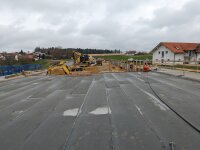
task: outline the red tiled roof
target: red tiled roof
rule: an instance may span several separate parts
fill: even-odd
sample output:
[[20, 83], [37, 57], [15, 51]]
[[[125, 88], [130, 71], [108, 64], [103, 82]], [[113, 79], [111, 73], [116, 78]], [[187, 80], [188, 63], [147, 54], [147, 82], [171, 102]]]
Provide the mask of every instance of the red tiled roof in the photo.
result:
[[156, 46], [152, 51], [152, 52], [156, 50], [158, 47], [163, 46], [164, 46], [170, 50], [174, 53], [184, 53], [184, 51], [193, 50], [195, 50], [199, 44], [200, 43], [183, 43], [167, 42], [162, 42]]

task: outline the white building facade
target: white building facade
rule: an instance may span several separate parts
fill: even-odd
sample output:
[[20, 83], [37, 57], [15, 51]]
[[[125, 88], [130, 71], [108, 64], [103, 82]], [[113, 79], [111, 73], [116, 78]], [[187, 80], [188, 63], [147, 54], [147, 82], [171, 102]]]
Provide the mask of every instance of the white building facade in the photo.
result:
[[164, 64], [168, 65], [189, 63], [190, 64], [194, 64], [198, 63], [199, 60], [200, 62], [200, 52], [195, 51], [195, 49], [198, 45], [198, 43], [162, 43], [158, 44], [151, 52], [153, 53], [153, 59], [152, 57], [153, 64]]

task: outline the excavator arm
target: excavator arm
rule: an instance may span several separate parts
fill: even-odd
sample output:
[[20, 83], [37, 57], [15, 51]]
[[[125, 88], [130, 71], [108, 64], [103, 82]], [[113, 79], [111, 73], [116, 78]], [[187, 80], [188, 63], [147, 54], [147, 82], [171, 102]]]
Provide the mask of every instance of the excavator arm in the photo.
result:
[[70, 73], [69, 69], [67, 65], [63, 65], [62, 67], [65, 73], [65, 74], [69, 75]]
[[73, 50], [73, 54], [74, 64], [79, 64], [81, 60], [80, 61], [82, 54], [81, 53], [74, 51]]

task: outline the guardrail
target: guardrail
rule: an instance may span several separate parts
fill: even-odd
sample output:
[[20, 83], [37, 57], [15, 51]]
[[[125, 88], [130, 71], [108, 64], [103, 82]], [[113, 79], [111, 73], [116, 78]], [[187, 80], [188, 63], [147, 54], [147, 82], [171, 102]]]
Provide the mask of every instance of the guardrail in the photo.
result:
[[20, 73], [24, 71], [31, 71], [38, 70], [42, 68], [42, 65], [38, 64], [27, 64], [23, 65], [14, 65], [4, 66], [0, 66], [0, 76], [4, 76], [13, 74]]

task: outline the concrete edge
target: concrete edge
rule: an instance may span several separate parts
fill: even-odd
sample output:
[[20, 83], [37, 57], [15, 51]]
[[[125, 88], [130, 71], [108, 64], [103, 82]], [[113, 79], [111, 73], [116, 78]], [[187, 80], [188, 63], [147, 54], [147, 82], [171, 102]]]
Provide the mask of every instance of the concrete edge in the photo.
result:
[[0, 83], [2, 83], [16, 79], [20, 79], [26, 77], [21, 75], [20, 76], [7, 79], [0, 81]]
[[40, 71], [42, 72], [38, 72], [33, 74], [23, 75], [26, 77], [32, 76], [36, 76], [47, 72], [45, 71]]
[[21, 75], [16, 77], [11, 78], [0, 81], [0, 83], [5, 83], [3, 82], [11, 81], [17, 79], [26, 78], [24, 77], [36, 76], [44, 73], [47, 71], [40, 71], [42, 72], [38, 72], [34, 74], [25, 75]]
[[164, 72], [153, 71], [151, 72], [158, 73], [166, 75], [175, 77], [185, 79], [191, 81], [200, 82], [200, 80], [198, 79], [191, 78], [183, 76], [177, 75], [172, 74]]

